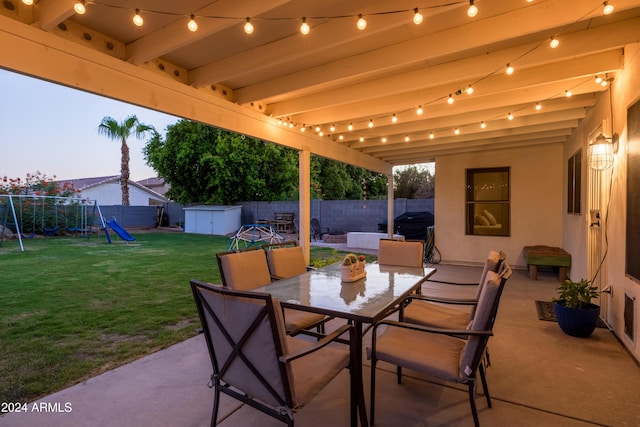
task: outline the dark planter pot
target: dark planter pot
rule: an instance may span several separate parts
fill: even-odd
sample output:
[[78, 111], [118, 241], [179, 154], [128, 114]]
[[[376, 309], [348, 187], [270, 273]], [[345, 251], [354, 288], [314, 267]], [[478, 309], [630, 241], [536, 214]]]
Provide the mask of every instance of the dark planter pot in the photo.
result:
[[562, 331], [571, 336], [583, 338], [589, 337], [595, 330], [600, 311], [600, 307], [594, 304], [590, 304], [585, 308], [572, 308], [554, 303], [554, 310], [557, 321]]

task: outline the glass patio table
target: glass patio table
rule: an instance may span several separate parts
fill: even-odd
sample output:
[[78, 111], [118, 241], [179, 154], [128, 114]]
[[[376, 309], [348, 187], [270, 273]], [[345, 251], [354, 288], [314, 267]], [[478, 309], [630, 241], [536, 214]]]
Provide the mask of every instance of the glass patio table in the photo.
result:
[[367, 263], [365, 267], [366, 277], [354, 282], [342, 282], [341, 277], [340, 262], [296, 276], [276, 281], [253, 291], [268, 293], [279, 299], [282, 306], [350, 320], [354, 324], [355, 329], [350, 345], [352, 365], [351, 380], [351, 426], [358, 425], [358, 413], [362, 426], [368, 426], [363, 387], [362, 359], [363, 351], [363, 323], [372, 324], [382, 319], [392, 312], [399, 302], [419, 288], [421, 284], [437, 271], [433, 268], [423, 268], [382, 265], [375, 263]]

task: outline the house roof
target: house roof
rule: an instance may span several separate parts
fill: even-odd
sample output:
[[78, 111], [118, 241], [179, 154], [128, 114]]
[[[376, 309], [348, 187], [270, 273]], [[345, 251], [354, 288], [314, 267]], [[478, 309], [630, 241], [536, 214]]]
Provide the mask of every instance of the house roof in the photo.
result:
[[[100, 186], [106, 184], [119, 182], [120, 178], [119, 174], [114, 176], [98, 177], [83, 178], [67, 180], [55, 181], [59, 187], [66, 185], [71, 186], [77, 190], [82, 191]], [[152, 195], [159, 200], [170, 201], [161, 194], [139, 183], [131, 180], [127, 180], [129, 185], [140, 189]]]
[[[476, 0], [477, 16], [468, 16], [469, 1], [413, 0], [409, 1], [277, 0], [246, 1], [224, 0], [185, 0], [178, 3], [138, 0], [135, 5], [123, 0], [94, 0], [86, 4], [86, 14], [74, 13], [74, 0], [41, 0], [28, 7], [18, 0], [7, 0], [0, 9], [0, 63], [2, 67], [223, 128], [247, 134], [378, 171], [390, 171], [392, 165], [420, 163], [448, 154], [564, 143], [605, 89], [595, 78], [610, 83], [623, 66], [624, 45], [640, 41], [640, 0], [617, 0], [605, 2], [616, 9], [605, 16], [603, 0]], [[131, 23], [136, 7], [145, 21], [141, 28]], [[303, 16], [312, 29], [304, 36], [299, 29]], [[415, 8], [425, 18], [419, 26], [412, 22]], [[365, 30], [355, 28], [359, 14], [368, 21]], [[248, 17], [255, 28], [251, 35], [242, 31]], [[186, 29], [192, 15], [197, 25], [197, 32]], [[513, 75], [506, 74], [507, 63], [515, 68]], [[552, 38], [560, 42], [558, 48], [550, 48]]]

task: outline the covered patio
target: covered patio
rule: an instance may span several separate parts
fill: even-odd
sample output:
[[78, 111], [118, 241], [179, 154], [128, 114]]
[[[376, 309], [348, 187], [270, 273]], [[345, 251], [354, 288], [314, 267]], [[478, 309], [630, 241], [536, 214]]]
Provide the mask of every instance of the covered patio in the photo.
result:
[[[486, 373], [494, 407], [489, 410], [482, 395], [477, 396], [480, 421], [483, 426], [640, 426], [636, 397], [640, 391], [640, 371], [636, 362], [609, 330], [599, 327], [590, 339], [573, 338], [564, 334], [555, 322], [538, 320], [534, 300], [549, 300], [554, 294], [555, 276], [544, 272], [538, 281], [530, 281], [525, 271], [519, 270], [508, 280], [501, 302], [493, 337], [489, 342], [492, 364]], [[0, 423], [5, 427], [31, 426], [64, 427], [127, 425], [132, 426], [207, 426], [211, 415], [213, 393], [207, 386], [211, 368], [203, 336], [199, 335], [184, 342], [39, 400], [35, 404], [59, 405], [61, 412], [36, 412], [5, 414]], [[394, 367], [380, 363], [378, 367], [376, 426], [421, 425], [473, 426], [465, 388], [439, 385], [428, 378], [407, 371], [402, 385], [397, 385]], [[340, 426], [349, 424], [348, 372], [344, 371], [296, 415], [296, 424], [303, 426]], [[243, 405], [223, 395], [220, 412], [220, 426], [278, 426], [282, 424], [252, 408]], [[440, 265], [436, 278], [455, 280], [471, 280], [479, 275], [480, 268]], [[365, 365], [365, 394], [368, 405], [370, 364]], [[442, 287], [425, 286], [423, 292], [444, 295]], [[63, 412], [66, 402], [71, 404], [72, 411]]]
[[[629, 221], [637, 217], [631, 203], [640, 193], [630, 173], [640, 168], [631, 162], [639, 144], [640, 53], [640, 0], [518, 0], [357, 2], [290, 0], [190, 0], [174, 3], [140, 0], [134, 5], [123, 0], [24, 0], [4, 0], [0, 6], [0, 67], [5, 69], [273, 142], [299, 151], [300, 178], [299, 222], [301, 243], [309, 258], [310, 155], [315, 154], [388, 175], [389, 183], [388, 219], [393, 230], [393, 166], [435, 161], [437, 173], [435, 204], [436, 244], [444, 259], [439, 274], [448, 274], [450, 264], [477, 266], [490, 248], [504, 250], [517, 272], [507, 286], [490, 346], [494, 365], [488, 370], [495, 408], [479, 414], [488, 425], [579, 425], [638, 425], [637, 397], [640, 385], [637, 302], [640, 296], [638, 252], [627, 249], [627, 243], [638, 241]], [[73, 413], [47, 418], [65, 425], [77, 416], [79, 426], [92, 416], [96, 425], [112, 425], [119, 416], [168, 425], [200, 425], [209, 415], [211, 393], [207, 388], [206, 354], [195, 339], [135, 363], [137, 373], [169, 354], [172, 370], [152, 371], [132, 382], [120, 382], [120, 369], [46, 399], [62, 401], [66, 393], [77, 393]], [[537, 321], [532, 301], [552, 298], [555, 276], [533, 282], [527, 278], [522, 248], [531, 245], [560, 247], [572, 255], [569, 277], [593, 279], [600, 291], [601, 316], [611, 331], [600, 328], [590, 340], [569, 339], [553, 323]], [[392, 400], [379, 405], [378, 425], [412, 424], [468, 425], [466, 393], [416, 380], [396, 389], [391, 373], [380, 377]], [[465, 188], [469, 188], [468, 171], [494, 168], [509, 172], [507, 234], [499, 236], [471, 233]], [[329, 417], [349, 416], [336, 408], [346, 404], [337, 381], [299, 415], [303, 425], [326, 425]], [[617, 151], [600, 170], [590, 167], [589, 147], [600, 138], [617, 142]], [[228, 406], [226, 425], [269, 424], [248, 409]], [[128, 390], [129, 401], [107, 400], [109, 390]], [[1, 423], [17, 422], [29, 414], [5, 416]], [[177, 366], [192, 371], [193, 377], [177, 374]], [[168, 385], [167, 374], [177, 375], [175, 384]]]

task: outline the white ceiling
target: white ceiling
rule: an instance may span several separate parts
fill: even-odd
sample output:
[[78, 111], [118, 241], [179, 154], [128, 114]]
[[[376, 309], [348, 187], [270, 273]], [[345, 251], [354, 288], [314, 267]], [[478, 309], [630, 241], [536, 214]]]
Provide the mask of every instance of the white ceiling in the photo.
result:
[[[180, 0], [98, 0], [87, 2], [85, 15], [73, 12], [74, 0], [37, 0], [33, 6], [25, 6], [21, 0], [2, 0], [0, 13], [22, 24], [93, 49], [97, 55], [108, 55], [187, 86], [198, 88], [202, 94], [231, 102], [313, 133], [318, 125], [326, 138], [394, 165], [426, 162], [450, 153], [564, 142], [605, 88], [594, 81], [597, 75], [613, 78], [623, 64], [624, 44], [640, 41], [640, 0], [610, 0], [616, 11], [605, 17], [601, 0], [477, 0], [478, 16], [468, 17], [469, 1], [429, 0], [366, 1], [362, 0]], [[242, 32], [246, 17], [250, 17], [255, 29], [251, 36]], [[139, 28], [131, 22], [137, 7], [145, 23]], [[312, 28], [307, 36], [298, 31], [303, 16]], [[368, 21], [363, 32], [355, 27], [359, 13]], [[199, 26], [196, 32], [186, 30], [191, 13]], [[425, 20], [418, 26], [412, 20], [416, 6]], [[504, 73], [508, 62], [516, 69], [512, 76]], [[561, 43], [553, 50], [548, 44], [553, 36]], [[0, 21], [0, 31], [13, 31], [4, 21]], [[463, 91], [471, 85], [475, 91], [470, 96]], [[455, 103], [446, 103], [452, 93]], [[422, 105], [423, 115], [415, 112]]]

